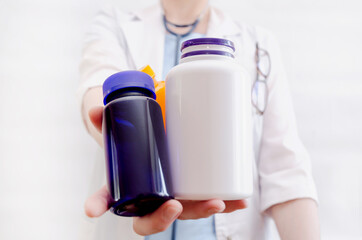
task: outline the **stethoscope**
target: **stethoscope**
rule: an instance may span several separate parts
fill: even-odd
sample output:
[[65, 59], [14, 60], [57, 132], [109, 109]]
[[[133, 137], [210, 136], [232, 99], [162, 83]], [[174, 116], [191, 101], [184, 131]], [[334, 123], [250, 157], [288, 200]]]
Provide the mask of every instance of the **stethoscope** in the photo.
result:
[[[182, 38], [187, 36], [191, 34], [194, 30], [198, 24], [205, 14], [207, 9], [208, 9], [209, 4], [206, 5], [206, 6], [199, 16], [193, 23], [189, 24], [181, 24], [183, 25], [173, 23], [167, 20], [165, 14], [163, 14], [163, 20], [164, 26], [167, 32], [168, 32], [176, 37], [175, 60], [175, 64], [173, 65], [177, 65], [179, 60], [180, 54], [179, 45]], [[170, 25], [177, 28], [190, 28], [190, 30], [183, 34], [180, 34], [176, 33], [169, 28], [168, 25]]]

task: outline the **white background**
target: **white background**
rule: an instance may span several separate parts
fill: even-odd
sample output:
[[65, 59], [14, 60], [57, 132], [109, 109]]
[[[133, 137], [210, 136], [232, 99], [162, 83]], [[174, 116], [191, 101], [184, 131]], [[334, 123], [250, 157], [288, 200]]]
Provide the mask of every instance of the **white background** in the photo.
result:
[[[0, 0], [0, 239], [77, 239], [80, 220], [83, 215], [83, 203], [88, 193], [88, 182], [95, 160], [100, 158], [98, 146], [87, 134], [82, 124], [75, 96], [78, 80], [78, 66], [82, 44], [82, 38], [94, 15], [103, 3], [99, 0], [31, 0]], [[338, 239], [345, 240], [362, 239], [362, 61], [362, 9], [360, 0], [305, 0], [301, 1], [281, 0], [215, 0], [214, 4], [229, 12], [236, 19], [263, 26], [273, 31], [279, 39], [290, 83], [300, 134], [313, 159], [313, 171], [319, 193], [321, 225], [323, 239], [331, 240]], [[109, 1], [128, 9], [156, 2], [147, 0], [129, 1]]]

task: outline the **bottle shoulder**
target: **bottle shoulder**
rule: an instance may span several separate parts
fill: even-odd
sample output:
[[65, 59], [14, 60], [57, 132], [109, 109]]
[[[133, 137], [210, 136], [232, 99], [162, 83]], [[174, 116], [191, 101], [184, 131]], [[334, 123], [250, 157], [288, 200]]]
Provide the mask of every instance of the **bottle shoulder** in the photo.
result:
[[194, 59], [186, 59], [176, 66], [174, 67], [175, 69], [180, 68], [178, 69], [191, 68], [229, 68], [237, 68], [241, 65], [237, 63], [235, 59], [226, 57], [219, 56], [211, 57], [202, 57], [197, 56], [193, 57], [189, 57]]
[[199, 73], [203, 72], [206, 74], [210, 74], [223, 72], [227, 73], [240, 72], [245, 72], [246, 70], [237, 62], [234, 59], [226, 60], [204, 59], [199, 59], [201, 60], [183, 62], [178, 65], [177, 65], [171, 69], [166, 78], [166, 80], [169, 78], [179, 74], [191, 74], [195, 72]]

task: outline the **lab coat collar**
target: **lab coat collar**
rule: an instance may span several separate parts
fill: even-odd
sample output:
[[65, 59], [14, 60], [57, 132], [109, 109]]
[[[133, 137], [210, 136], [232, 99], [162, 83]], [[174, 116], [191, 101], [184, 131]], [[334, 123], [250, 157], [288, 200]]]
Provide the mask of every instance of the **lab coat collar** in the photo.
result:
[[[124, 32], [130, 54], [134, 62], [135, 68], [140, 68], [146, 65], [150, 65], [156, 73], [156, 78], [161, 81], [164, 51], [164, 44], [166, 31], [165, 31], [162, 18], [163, 14], [162, 6], [159, 3], [141, 10], [132, 12], [128, 21], [120, 23]], [[240, 34], [240, 28], [230, 17], [226, 16], [219, 10], [211, 6], [210, 19], [206, 36], [211, 37], [228, 38]]]
[[120, 23], [125, 36], [130, 56], [134, 63], [134, 67], [138, 69], [146, 65], [150, 65], [156, 74], [156, 78], [162, 76], [163, 54], [163, 50], [165, 35], [165, 31], [163, 27], [161, 8], [157, 5], [155, 5], [139, 11], [135, 11], [131, 13], [130, 18]]

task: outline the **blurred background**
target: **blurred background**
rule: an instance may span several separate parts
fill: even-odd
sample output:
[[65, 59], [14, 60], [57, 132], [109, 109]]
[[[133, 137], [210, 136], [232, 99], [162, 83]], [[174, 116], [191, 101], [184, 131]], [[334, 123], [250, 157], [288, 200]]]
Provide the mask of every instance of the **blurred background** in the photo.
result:
[[[73, 1], [69, 0], [0, 0], [0, 239], [77, 239], [81, 220], [84, 216], [83, 205], [89, 191], [89, 181], [95, 161], [102, 161], [103, 156], [98, 145], [87, 134], [82, 124], [79, 108], [75, 95], [78, 82], [78, 65], [81, 53], [83, 36], [97, 11], [106, 3], [111, 3], [128, 10], [152, 4], [157, 0], [118, 1], [82, 0]], [[312, 157], [313, 173], [319, 193], [322, 238], [330, 240], [353, 240], [362, 239], [362, 69], [361, 65], [362, 47], [362, 3], [358, 0], [307, 0], [301, 1], [279, 0], [215, 0], [210, 2], [228, 12], [236, 19], [270, 29], [279, 40], [291, 88], [300, 135]]]

